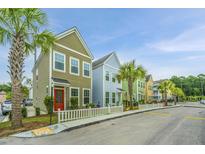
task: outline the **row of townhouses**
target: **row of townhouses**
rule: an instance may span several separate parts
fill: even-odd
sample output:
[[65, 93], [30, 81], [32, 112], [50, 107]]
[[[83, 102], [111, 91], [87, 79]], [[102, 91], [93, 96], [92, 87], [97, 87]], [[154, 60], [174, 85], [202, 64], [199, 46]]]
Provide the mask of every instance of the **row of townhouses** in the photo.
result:
[[[43, 102], [46, 96], [53, 96], [54, 100], [54, 104], [53, 108], [55, 111], [59, 109], [62, 110], [68, 109], [71, 105], [70, 100], [72, 98], [76, 98], [80, 107], [84, 106], [90, 103], [94, 103], [98, 106], [102, 107], [108, 105], [117, 106], [122, 104], [123, 100], [130, 99], [127, 95], [128, 88], [126, 82], [126, 81], [121, 82], [116, 79], [116, 74], [117, 74], [121, 64], [115, 52], [113, 52], [97, 60], [93, 61], [93, 56], [87, 45], [76, 27], [74, 27], [56, 36], [57, 39], [51, 51], [47, 54], [40, 54], [36, 62], [32, 71], [33, 73], [33, 102], [35, 107], [40, 107], [42, 111], [46, 109]], [[144, 79], [137, 80], [134, 84], [134, 99], [137, 101], [143, 100], [147, 101], [151, 101], [153, 97], [153, 80], [151, 75], [149, 75]]]

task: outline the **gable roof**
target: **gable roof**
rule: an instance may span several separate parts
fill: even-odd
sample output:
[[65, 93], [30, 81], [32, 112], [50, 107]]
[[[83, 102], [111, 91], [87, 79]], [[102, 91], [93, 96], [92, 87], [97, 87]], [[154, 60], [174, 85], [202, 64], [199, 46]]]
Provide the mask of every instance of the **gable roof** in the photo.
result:
[[58, 40], [71, 34], [72, 33], [76, 33], [76, 34], [78, 37], [83, 46], [88, 54], [93, 60], [94, 58], [94, 57], [88, 47], [85, 41], [79, 31], [77, 27], [75, 27], [75, 26], [67, 30], [56, 35], [57, 40]]
[[146, 76], [146, 81], [148, 81], [152, 79], [152, 75], [150, 74]]
[[[83, 46], [88, 54], [93, 60], [94, 58], [94, 57], [90, 51], [86, 43], [82, 37], [78, 29], [77, 30], [77, 26], [76, 28], [75, 26], [67, 30], [56, 35], [55, 36], [57, 40], [67, 36], [72, 33], [76, 33], [76, 34], [78, 37]], [[41, 52], [37, 59], [32, 69], [32, 73], [36, 67], [41, 59], [43, 55], [42, 54]]]
[[92, 63], [92, 67], [95, 69], [104, 64], [113, 56], [115, 56], [116, 57], [119, 64], [120, 64], [120, 62], [115, 52], [113, 52], [109, 54], [104, 56], [105, 57], [99, 58], [101, 59], [96, 60]]

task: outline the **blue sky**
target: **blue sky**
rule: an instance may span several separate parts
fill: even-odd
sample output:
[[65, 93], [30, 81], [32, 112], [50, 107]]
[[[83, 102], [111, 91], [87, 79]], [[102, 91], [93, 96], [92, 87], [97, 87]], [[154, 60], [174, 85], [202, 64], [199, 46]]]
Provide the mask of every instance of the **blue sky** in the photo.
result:
[[[165, 78], [169, 78], [173, 75], [189, 75], [191, 74], [196, 75], [201, 73], [205, 73], [205, 69], [203, 65], [205, 60], [205, 9], [42, 9], [47, 13], [49, 22], [48, 28], [57, 34], [74, 26], [78, 27], [82, 35], [89, 47], [95, 58], [96, 59], [101, 57], [113, 51], [117, 53], [122, 63], [130, 60], [135, 59], [137, 63], [143, 65], [147, 71], [147, 72], [152, 74], [155, 80]], [[7, 57], [9, 45], [2, 47], [0, 45], [0, 83], [9, 81], [9, 77], [7, 73]], [[33, 57], [32, 55], [27, 58], [26, 63], [25, 74], [27, 77], [31, 77], [31, 71], [33, 64]]]

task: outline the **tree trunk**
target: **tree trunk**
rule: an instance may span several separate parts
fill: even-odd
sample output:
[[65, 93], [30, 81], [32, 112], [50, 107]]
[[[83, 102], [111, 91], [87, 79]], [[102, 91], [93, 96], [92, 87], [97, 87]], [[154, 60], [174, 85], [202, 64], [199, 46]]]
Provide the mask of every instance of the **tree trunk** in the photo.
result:
[[177, 96], [174, 96], [174, 105], [176, 105], [177, 101]]
[[165, 90], [165, 106], [167, 106], [167, 92]]
[[13, 39], [8, 58], [9, 58], [9, 70], [8, 72], [10, 76], [12, 85], [12, 100], [11, 98], [12, 104], [12, 112], [11, 114], [12, 126], [14, 129], [17, 128], [22, 127], [22, 118], [21, 111], [22, 93], [22, 88], [23, 72], [23, 68], [25, 56], [24, 49], [24, 40], [22, 35], [16, 34]]
[[130, 101], [131, 109], [133, 109], [133, 84], [131, 79], [129, 79], [128, 82], [128, 88]]

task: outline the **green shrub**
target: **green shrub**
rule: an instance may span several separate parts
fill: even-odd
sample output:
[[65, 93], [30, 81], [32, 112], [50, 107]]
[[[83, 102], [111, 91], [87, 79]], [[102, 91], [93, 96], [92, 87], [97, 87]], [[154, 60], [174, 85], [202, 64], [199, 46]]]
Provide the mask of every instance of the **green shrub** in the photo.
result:
[[138, 106], [138, 102], [136, 101], [137, 102], [133, 102], [133, 106], [135, 107]]
[[27, 117], [27, 108], [24, 107], [21, 109], [22, 117], [25, 118]]
[[40, 114], [40, 108], [38, 106], [36, 109], [35, 107], [36, 115], [37, 116], [41, 115]]
[[71, 109], [78, 109], [78, 98], [73, 97], [72, 96], [70, 100], [71, 102]]
[[50, 96], [46, 96], [44, 100], [44, 104], [46, 107], [48, 114], [52, 113], [53, 111], [53, 105], [51, 104], [52, 102], [52, 100]]
[[93, 103], [88, 103], [90, 104], [86, 104], [86, 108], [95, 108], [97, 106]]
[[141, 100], [139, 100], [139, 104], [144, 104], [145, 102], [143, 99]]

